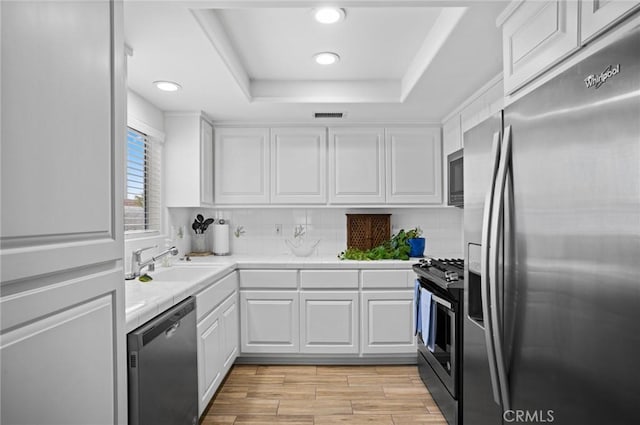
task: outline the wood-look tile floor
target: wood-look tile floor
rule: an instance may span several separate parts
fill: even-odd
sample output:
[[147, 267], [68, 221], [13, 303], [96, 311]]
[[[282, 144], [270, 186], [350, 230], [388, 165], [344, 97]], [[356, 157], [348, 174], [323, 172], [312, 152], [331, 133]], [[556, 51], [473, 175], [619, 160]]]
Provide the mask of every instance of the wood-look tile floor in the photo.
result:
[[420, 379], [416, 366], [279, 366], [235, 365], [201, 419], [201, 425], [419, 425], [423, 424], [446, 425], [446, 421]]

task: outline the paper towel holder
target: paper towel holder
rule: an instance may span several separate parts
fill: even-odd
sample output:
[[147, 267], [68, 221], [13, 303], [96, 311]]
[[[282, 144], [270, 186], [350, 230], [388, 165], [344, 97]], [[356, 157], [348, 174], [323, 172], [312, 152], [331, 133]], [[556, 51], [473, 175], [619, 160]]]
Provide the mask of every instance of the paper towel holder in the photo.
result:
[[220, 218], [214, 222], [214, 239], [213, 243], [214, 247], [213, 251], [214, 255], [219, 256], [225, 256], [230, 255], [229, 238], [229, 225], [224, 219]]

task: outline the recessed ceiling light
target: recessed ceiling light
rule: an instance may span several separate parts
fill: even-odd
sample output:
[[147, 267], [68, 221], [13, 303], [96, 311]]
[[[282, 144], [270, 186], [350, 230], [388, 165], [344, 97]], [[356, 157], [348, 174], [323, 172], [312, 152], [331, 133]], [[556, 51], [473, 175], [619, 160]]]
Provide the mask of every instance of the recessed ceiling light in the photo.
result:
[[322, 8], [318, 8], [313, 10], [313, 14], [316, 21], [320, 23], [326, 24], [330, 24], [335, 23], [344, 19], [346, 15], [344, 9], [332, 7], [324, 7]]
[[314, 55], [314, 59], [318, 64], [323, 65], [330, 65], [335, 63], [339, 61], [340, 59], [339, 55], [335, 53], [331, 52], [322, 52]]
[[168, 81], [154, 81], [153, 83], [159, 90], [171, 92], [177, 91], [181, 89], [182, 87], [178, 84], [174, 82]]

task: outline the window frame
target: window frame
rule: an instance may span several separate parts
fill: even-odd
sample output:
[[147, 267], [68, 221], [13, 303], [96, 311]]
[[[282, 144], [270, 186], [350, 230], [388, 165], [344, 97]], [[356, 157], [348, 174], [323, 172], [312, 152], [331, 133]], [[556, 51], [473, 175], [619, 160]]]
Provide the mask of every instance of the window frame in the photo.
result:
[[[164, 220], [163, 202], [162, 195], [162, 144], [153, 137], [129, 124], [126, 128], [124, 168], [125, 180], [124, 196], [122, 200], [124, 210], [126, 201], [129, 195], [129, 167], [128, 163], [129, 149], [129, 132], [132, 132], [143, 137], [145, 141], [144, 152], [145, 164], [143, 188], [144, 200], [144, 229], [128, 230], [125, 229], [126, 224], [123, 213], [123, 229], [125, 240], [135, 239], [152, 238], [162, 235], [162, 228]], [[147, 162], [152, 154], [161, 156], [151, 163], [160, 168], [157, 176], [154, 180], [151, 173], [148, 173]], [[148, 200], [153, 186], [158, 185], [157, 196], [157, 202], [149, 202]], [[151, 223], [150, 218], [154, 204], [157, 209], [157, 223]]]

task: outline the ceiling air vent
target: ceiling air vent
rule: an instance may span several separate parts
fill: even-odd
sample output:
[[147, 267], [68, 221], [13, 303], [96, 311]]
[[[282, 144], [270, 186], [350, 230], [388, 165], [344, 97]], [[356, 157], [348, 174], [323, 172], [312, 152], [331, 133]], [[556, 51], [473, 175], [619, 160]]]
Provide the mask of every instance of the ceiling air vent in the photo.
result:
[[314, 118], [343, 118], [345, 114], [346, 113], [340, 112], [315, 112], [314, 114]]

